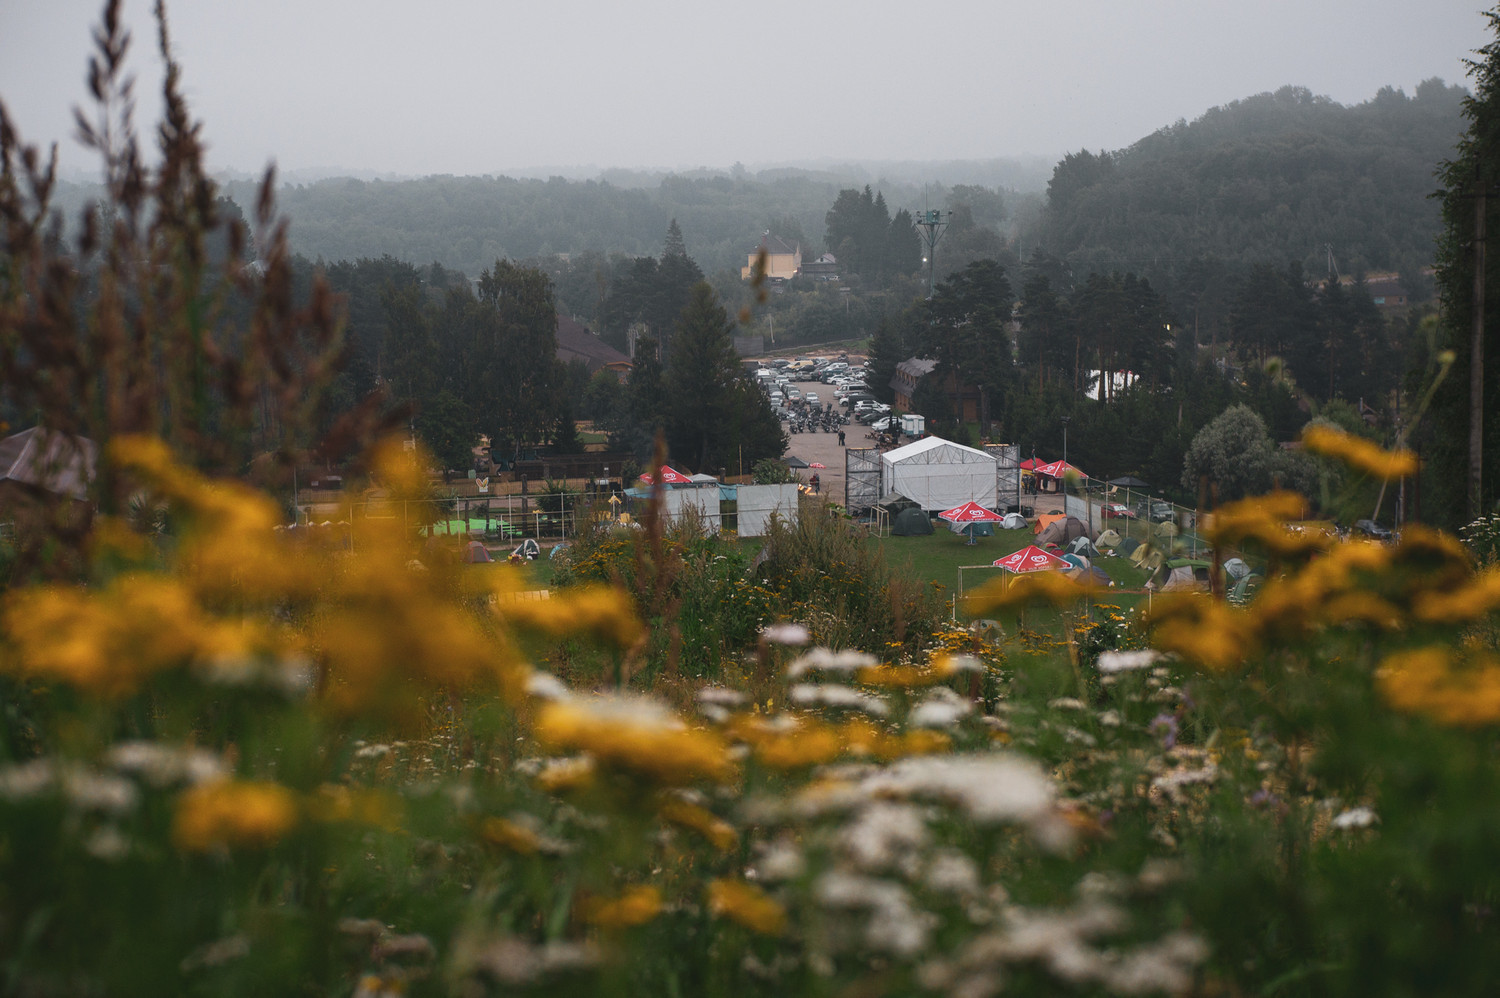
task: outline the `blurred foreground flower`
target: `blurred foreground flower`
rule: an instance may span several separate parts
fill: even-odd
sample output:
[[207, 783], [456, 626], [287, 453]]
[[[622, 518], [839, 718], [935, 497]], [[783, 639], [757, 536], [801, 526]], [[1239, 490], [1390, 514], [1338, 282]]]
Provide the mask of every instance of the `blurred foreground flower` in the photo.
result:
[[1384, 480], [1407, 477], [1416, 473], [1418, 466], [1417, 456], [1409, 450], [1385, 451], [1373, 442], [1330, 426], [1310, 425], [1303, 434], [1302, 441], [1306, 449], [1310, 452], [1342, 461], [1354, 469]]
[[228, 780], [197, 785], [187, 790], [178, 798], [173, 823], [173, 841], [186, 851], [203, 852], [222, 847], [264, 847], [275, 843], [294, 827], [298, 819], [297, 801], [290, 790], [272, 782]]
[[787, 919], [786, 910], [759, 888], [742, 880], [719, 879], [709, 882], [707, 889], [708, 909], [715, 915], [727, 918], [755, 932], [765, 935], [779, 935], [785, 930]]
[[660, 703], [641, 697], [625, 696], [600, 697], [547, 703], [541, 707], [533, 730], [539, 742], [550, 750], [583, 751], [595, 758], [600, 764], [632, 772], [671, 786], [703, 779], [725, 781], [736, 771], [722, 740], [711, 732], [691, 729]]
[[664, 909], [660, 891], [651, 886], [633, 886], [615, 898], [589, 898], [580, 903], [580, 912], [585, 921], [604, 929], [622, 929], [636, 927], [651, 921]]

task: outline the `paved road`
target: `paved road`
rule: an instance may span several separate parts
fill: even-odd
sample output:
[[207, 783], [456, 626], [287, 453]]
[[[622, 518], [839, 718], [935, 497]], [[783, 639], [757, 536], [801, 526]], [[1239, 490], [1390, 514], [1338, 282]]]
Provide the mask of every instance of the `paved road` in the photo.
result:
[[[837, 433], [818, 432], [789, 435], [789, 445], [786, 453], [800, 458], [809, 464], [820, 462], [828, 466], [823, 469], [809, 469], [798, 472], [801, 479], [807, 483], [815, 472], [820, 478], [821, 492], [840, 504], [845, 502], [845, 462], [844, 451], [848, 448], [873, 447], [874, 443], [869, 428], [852, 420], [845, 428], [846, 446], [840, 447]], [[810, 391], [818, 394], [825, 403], [833, 399], [834, 386], [818, 382], [793, 382], [805, 394]], [[835, 407], [845, 411], [835, 402]]]

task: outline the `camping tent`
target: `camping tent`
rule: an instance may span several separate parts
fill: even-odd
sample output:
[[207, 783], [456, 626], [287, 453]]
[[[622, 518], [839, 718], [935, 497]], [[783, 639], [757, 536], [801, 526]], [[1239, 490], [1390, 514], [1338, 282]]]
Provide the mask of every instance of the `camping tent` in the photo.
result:
[[1098, 557], [1099, 553], [1094, 544], [1085, 536], [1079, 536], [1069, 543], [1068, 548], [1071, 553], [1077, 554], [1089, 558]]
[[1240, 580], [1245, 578], [1251, 574], [1251, 569], [1247, 562], [1239, 558], [1231, 558], [1223, 563], [1223, 569], [1233, 580]]
[[1109, 575], [1097, 566], [1090, 565], [1082, 568], [1075, 568], [1066, 573], [1069, 578], [1082, 584], [1102, 588], [1107, 588], [1115, 584]]
[[927, 437], [881, 455], [881, 492], [899, 491], [929, 511], [944, 510], [970, 500], [993, 509], [997, 499], [997, 460], [994, 455], [936, 437]]
[[1028, 525], [1025, 518], [1018, 513], [1011, 512], [1006, 514], [1001, 524], [1002, 529], [1025, 529]]
[[1037, 535], [1037, 543], [1041, 545], [1051, 544], [1066, 545], [1076, 538], [1088, 536], [1089, 532], [1087, 526], [1077, 517], [1068, 516], [1056, 519]]
[[1120, 534], [1112, 528], [1103, 531], [1097, 538], [1095, 542], [1098, 547], [1105, 548], [1114, 548], [1119, 547], [1123, 544], [1123, 540]]
[[891, 532], [893, 536], [904, 536], [929, 535], [933, 533], [933, 526], [926, 512], [922, 509], [913, 507], [902, 511], [892, 523]]

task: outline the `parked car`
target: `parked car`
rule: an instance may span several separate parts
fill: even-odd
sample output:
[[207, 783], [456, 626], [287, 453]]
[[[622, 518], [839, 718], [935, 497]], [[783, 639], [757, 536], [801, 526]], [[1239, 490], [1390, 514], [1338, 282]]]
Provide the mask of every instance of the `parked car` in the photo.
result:
[[1154, 522], [1163, 522], [1175, 520], [1175, 512], [1173, 507], [1170, 503], [1162, 501], [1147, 503], [1143, 502], [1136, 508], [1136, 517], [1147, 518]]
[[1105, 504], [1102, 508], [1102, 518], [1107, 519], [1118, 518], [1137, 519], [1137, 513], [1124, 504], [1115, 503]]
[[1361, 535], [1384, 542], [1392, 541], [1394, 535], [1390, 529], [1382, 526], [1371, 519], [1361, 519], [1354, 522], [1354, 532]]

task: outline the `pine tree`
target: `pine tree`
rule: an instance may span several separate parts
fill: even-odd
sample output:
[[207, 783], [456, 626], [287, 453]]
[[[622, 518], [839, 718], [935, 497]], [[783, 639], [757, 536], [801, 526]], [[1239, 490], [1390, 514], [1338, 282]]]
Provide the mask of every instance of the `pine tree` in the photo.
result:
[[[1419, 438], [1425, 462], [1423, 489], [1425, 518], [1454, 527], [1494, 509], [1497, 496], [1497, 464], [1500, 460], [1500, 393], [1494, 371], [1497, 360], [1497, 317], [1500, 313], [1500, 252], [1487, 252], [1488, 231], [1498, 231], [1500, 140], [1500, 14], [1500, 10], [1484, 13], [1496, 39], [1476, 52], [1478, 58], [1468, 62], [1473, 94], [1463, 99], [1463, 115], [1469, 124], [1457, 147], [1455, 156], [1438, 171], [1445, 232], [1439, 244], [1436, 287], [1443, 303], [1438, 352], [1451, 349], [1454, 359], [1446, 380], [1433, 397], [1430, 428]], [[1485, 304], [1475, 337], [1476, 296]], [[1481, 258], [1485, 262], [1480, 280], [1475, 282], [1476, 265]], [[1428, 358], [1429, 377], [1436, 358]]]

